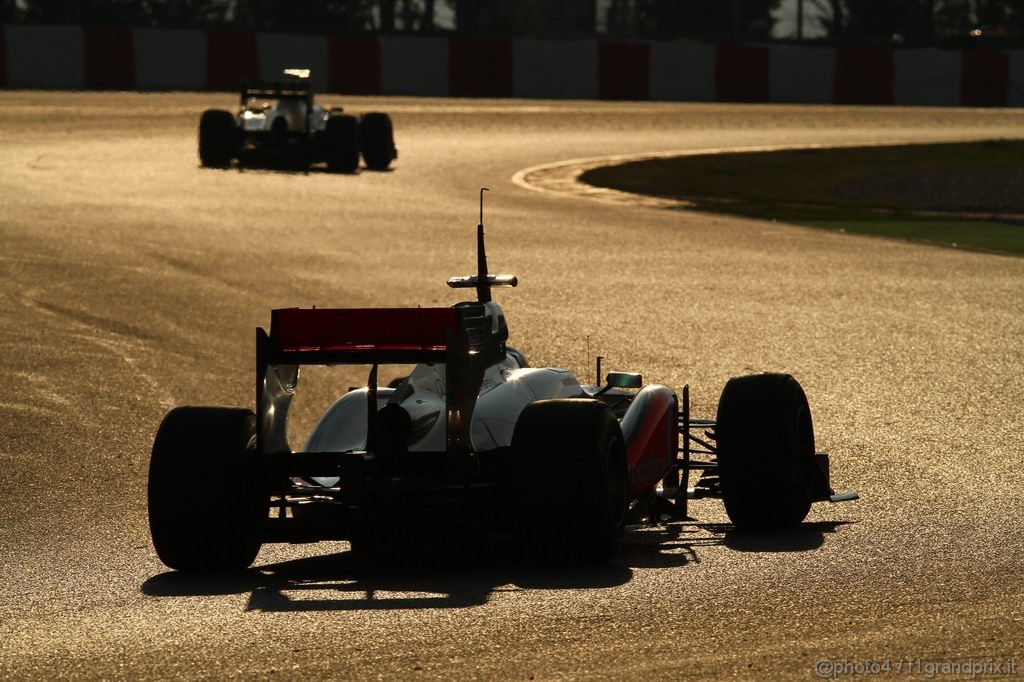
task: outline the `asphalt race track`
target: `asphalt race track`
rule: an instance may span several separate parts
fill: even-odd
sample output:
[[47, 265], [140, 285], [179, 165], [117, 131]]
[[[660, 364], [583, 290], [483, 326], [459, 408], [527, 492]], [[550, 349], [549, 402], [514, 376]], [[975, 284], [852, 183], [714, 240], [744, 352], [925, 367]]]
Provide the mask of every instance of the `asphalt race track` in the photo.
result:
[[[1024, 137], [1024, 111], [398, 99], [345, 100], [348, 110], [391, 112], [401, 156], [392, 172], [353, 175], [200, 169], [194, 143], [201, 109], [235, 102], [230, 94], [70, 94], [0, 91], [0, 530], [0, 678], [585, 679], [814, 678], [817, 660], [838, 661], [837, 678], [889, 664], [894, 677], [924, 677], [929, 665], [968, 661], [1024, 667], [1024, 260], [759, 222], [529, 191], [511, 180], [520, 169], [567, 159], [679, 149]], [[678, 389], [690, 383], [697, 416], [711, 416], [727, 378], [754, 371], [791, 371], [809, 393], [819, 446], [832, 452], [834, 484], [861, 492], [861, 502], [816, 507], [799, 531], [749, 536], [732, 532], [717, 501], [693, 503], [695, 522], [630, 533], [618, 559], [599, 568], [531, 568], [504, 556], [428, 562], [412, 549], [393, 565], [369, 571], [352, 562], [345, 543], [264, 547], [254, 570], [235, 578], [192, 578], [166, 571], [149, 544], [145, 498], [149, 448], [162, 415], [175, 404], [252, 405], [254, 327], [269, 325], [269, 308], [291, 306], [449, 305], [460, 299], [444, 280], [471, 271], [479, 186], [490, 187], [486, 216], [491, 269], [520, 276], [520, 289], [496, 293], [510, 319], [512, 341], [536, 365], [566, 366], [591, 379], [586, 340], [608, 369], [631, 370]], [[308, 427], [346, 376], [311, 387], [295, 428]], [[196, 472], [196, 496], [223, 485]]]

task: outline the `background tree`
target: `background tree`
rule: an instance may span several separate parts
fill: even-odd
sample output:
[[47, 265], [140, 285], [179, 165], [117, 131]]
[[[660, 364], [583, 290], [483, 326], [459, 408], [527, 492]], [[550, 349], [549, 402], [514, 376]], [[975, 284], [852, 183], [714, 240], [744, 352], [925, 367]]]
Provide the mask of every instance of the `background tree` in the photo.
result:
[[643, 37], [663, 39], [688, 38], [715, 39], [746, 39], [757, 40], [770, 38], [776, 20], [772, 14], [781, 4], [781, 0], [612, 0], [607, 10], [605, 22], [608, 34], [626, 37]]
[[[450, 30], [466, 36], [527, 36], [551, 38], [591, 37], [598, 33], [620, 38], [728, 40], [771, 40], [782, 0], [0, 0], [0, 19], [6, 23], [85, 24], [180, 27], [227, 27], [266, 31], [336, 33], [430, 34]], [[861, 44], [892, 44], [894, 35], [907, 44], [933, 45], [951, 37], [967, 40], [971, 29], [982, 25], [993, 29], [985, 33], [1019, 41], [1024, 27], [1024, 0], [801, 0], [806, 29], [828, 41]]]
[[823, 29], [827, 39], [882, 42], [891, 41], [893, 35], [900, 35], [907, 43], [932, 44], [949, 37], [967, 37], [970, 30], [982, 25], [1000, 28], [1009, 37], [1019, 36], [1024, 28], [1024, 0], [807, 0], [817, 18], [818, 28]]

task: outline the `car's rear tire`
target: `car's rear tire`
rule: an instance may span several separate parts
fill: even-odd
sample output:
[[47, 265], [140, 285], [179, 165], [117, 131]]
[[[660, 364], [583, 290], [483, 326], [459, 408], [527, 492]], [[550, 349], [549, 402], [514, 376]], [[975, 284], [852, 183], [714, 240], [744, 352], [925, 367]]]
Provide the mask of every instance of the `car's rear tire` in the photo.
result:
[[377, 112], [363, 114], [360, 120], [361, 142], [362, 155], [367, 168], [378, 171], [387, 170], [395, 156], [395, 151], [392, 122], [388, 114]]
[[521, 544], [528, 555], [548, 559], [588, 562], [606, 561], [613, 552], [623, 533], [627, 501], [627, 473], [624, 441], [618, 421], [603, 403], [587, 399], [542, 400], [528, 405], [521, 414], [515, 428], [512, 444], [516, 467], [514, 494], [515, 522]]
[[324, 154], [329, 172], [353, 173], [358, 169], [360, 150], [360, 129], [358, 119], [354, 116], [342, 114], [332, 114], [327, 120], [324, 132]]
[[813, 423], [805, 394], [798, 382], [789, 374], [761, 374], [730, 379], [724, 389], [719, 402], [715, 429], [721, 485], [725, 507], [730, 520], [739, 528], [773, 528], [793, 526], [802, 522], [809, 511], [816, 479]]
[[203, 112], [200, 121], [198, 137], [198, 151], [201, 164], [206, 167], [221, 168], [227, 168], [236, 154], [238, 131], [236, 127], [234, 118], [229, 111], [215, 109], [210, 109]]
[[263, 490], [255, 456], [256, 422], [252, 411], [244, 409], [207, 407], [179, 407], [166, 414], [155, 438], [149, 470], [148, 493], [149, 523], [154, 546], [160, 559], [171, 568], [183, 571], [213, 571], [242, 570], [251, 565], [260, 550], [262, 526], [267, 516], [268, 497]]

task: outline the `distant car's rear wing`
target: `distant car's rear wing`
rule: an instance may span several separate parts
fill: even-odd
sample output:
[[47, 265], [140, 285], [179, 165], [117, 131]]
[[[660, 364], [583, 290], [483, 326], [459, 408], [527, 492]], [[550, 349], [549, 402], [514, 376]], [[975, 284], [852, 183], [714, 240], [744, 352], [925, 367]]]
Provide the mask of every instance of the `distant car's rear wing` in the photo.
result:
[[241, 93], [242, 107], [246, 104], [249, 98], [286, 99], [302, 99], [311, 104], [314, 95], [310, 79], [289, 78], [284, 80], [246, 80], [242, 82]]
[[468, 429], [486, 366], [504, 346], [503, 341], [493, 335], [484, 304], [468, 303], [451, 308], [379, 309], [277, 309], [272, 311], [270, 333], [257, 328], [256, 351], [256, 399], [259, 449], [264, 452], [290, 452], [287, 440], [286, 418], [298, 381], [300, 365], [360, 364], [372, 366], [369, 379], [368, 450], [377, 440], [376, 377], [378, 364], [444, 363], [446, 367], [446, 397], [448, 416], [448, 450], [469, 447]]

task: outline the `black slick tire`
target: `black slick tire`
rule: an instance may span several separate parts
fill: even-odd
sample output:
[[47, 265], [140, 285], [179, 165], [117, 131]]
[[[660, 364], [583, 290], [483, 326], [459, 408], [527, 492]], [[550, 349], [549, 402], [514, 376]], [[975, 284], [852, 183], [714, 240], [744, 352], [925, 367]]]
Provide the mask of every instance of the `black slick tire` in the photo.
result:
[[368, 169], [378, 171], [387, 170], [395, 156], [395, 151], [392, 122], [388, 114], [377, 112], [364, 114], [360, 120], [361, 142], [362, 157]]
[[810, 411], [803, 389], [793, 377], [787, 374], [761, 374], [730, 379], [723, 391], [717, 410], [716, 429], [719, 469], [724, 504], [729, 518], [737, 528], [777, 528], [794, 526], [802, 522], [808, 513], [816, 480], [814, 433]]
[[210, 109], [201, 114], [198, 136], [198, 152], [201, 164], [205, 167], [218, 168], [228, 168], [236, 153], [238, 133], [232, 113], [224, 110]]
[[158, 556], [168, 567], [182, 571], [219, 571], [242, 570], [251, 565], [260, 550], [262, 525], [267, 515], [268, 498], [263, 492], [255, 456], [256, 423], [253, 413], [246, 409], [207, 407], [179, 407], [166, 414], [155, 439], [150, 464], [148, 486], [148, 507], [151, 536]]
[[343, 114], [332, 114], [327, 121], [324, 132], [324, 154], [329, 172], [353, 173], [358, 169], [360, 149], [360, 131], [358, 119], [354, 116]]
[[627, 501], [627, 476], [625, 446], [620, 426], [614, 415], [602, 402], [586, 399], [542, 400], [528, 405], [521, 414], [515, 428], [512, 445], [515, 461], [514, 508], [516, 512], [517, 535], [522, 549], [527, 556], [548, 560], [588, 563], [605, 561], [612, 555], [623, 533]]

